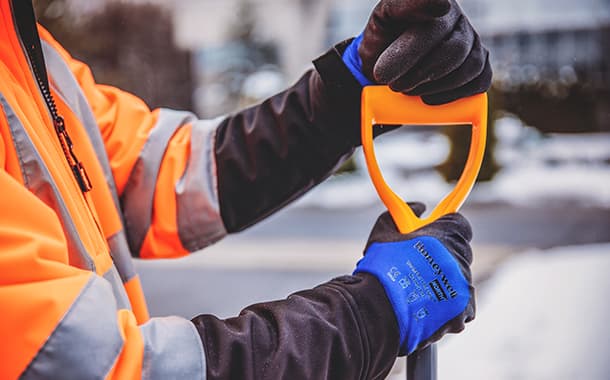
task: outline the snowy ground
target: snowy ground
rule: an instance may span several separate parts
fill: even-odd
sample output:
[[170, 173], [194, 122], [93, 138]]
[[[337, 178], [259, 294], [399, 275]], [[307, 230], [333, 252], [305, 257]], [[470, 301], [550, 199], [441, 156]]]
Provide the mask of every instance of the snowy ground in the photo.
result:
[[439, 379], [483, 379], [506, 380], [513, 379], [546, 380], [580, 379], [593, 380], [610, 380], [610, 325], [607, 318], [610, 313], [610, 244], [600, 244], [559, 248], [545, 251], [533, 251], [514, 256], [503, 264], [478, 295], [477, 319], [459, 336], [449, 337], [439, 345]]
[[[469, 198], [468, 202], [490, 203], [499, 202], [523, 206], [575, 202], [582, 206], [610, 208], [610, 133], [542, 136], [534, 129], [522, 125], [518, 119], [507, 116], [496, 123], [498, 142], [496, 158], [502, 168], [492, 182], [477, 185]], [[385, 178], [395, 191], [406, 199], [423, 201], [429, 204], [435, 204], [452, 189], [433, 168], [444, 161], [449, 151], [449, 142], [443, 135], [435, 134], [395, 132], [376, 141], [376, 152]], [[367, 174], [362, 169], [354, 174], [337, 176], [308, 194], [296, 203], [297, 207], [345, 208], [366, 206], [378, 201]], [[355, 157], [359, 168], [365, 168], [362, 152], [357, 152]]]

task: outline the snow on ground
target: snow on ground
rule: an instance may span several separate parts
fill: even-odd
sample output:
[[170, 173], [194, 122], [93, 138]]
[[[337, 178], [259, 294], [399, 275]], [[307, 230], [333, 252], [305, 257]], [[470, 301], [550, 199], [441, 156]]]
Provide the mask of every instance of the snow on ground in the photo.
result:
[[[404, 131], [396, 132], [392, 135], [384, 135], [376, 139], [375, 148], [376, 157], [382, 168], [408, 170], [418, 170], [431, 168], [444, 162], [449, 153], [450, 147], [449, 139], [445, 135], [433, 133], [419, 132], [411, 133], [406, 130]], [[357, 157], [359, 167], [365, 167], [364, 156], [360, 153]]]
[[503, 168], [492, 182], [481, 184], [474, 193], [472, 199], [476, 201], [500, 201], [522, 205], [541, 202], [574, 201], [586, 206], [610, 208], [610, 133], [586, 134], [568, 134], [562, 135], [554, 134], [543, 136], [533, 128], [523, 126], [519, 120], [513, 117], [508, 116], [496, 121], [496, 131], [499, 142], [495, 157]]
[[610, 166], [587, 166], [575, 164], [570, 164], [550, 167], [535, 163], [533, 164], [502, 170], [492, 182], [479, 185], [472, 195], [471, 201], [489, 202], [498, 201], [525, 206], [538, 203], [555, 203], [562, 202], [568, 204], [575, 202], [584, 206], [610, 208]]
[[[498, 139], [496, 158], [502, 167], [492, 182], [476, 185], [468, 202], [501, 202], [523, 206], [550, 203], [560, 204], [576, 202], [581, 205], [595, 207], [610, 208], [610, 133], [555, 135], [544, 136], [531, 127], [526, 127], [515, 117], [507, 116], [495, 122]], [[443, 135], [418, 132], [395, 132], [376, 141], [375, 145], [377, 157], [386, 180], [397, 193], [407, 200], [419, 200], [429, 204], [435, 204], [452, 189], [452, 185], [446, 183], [434, 167], [444, 161], [449, 151], [449, 141]], [[359, 171], [355, 174], [340, 175], [330, 179], [297, 202], [298, 207], [349, 208], [374, 204], [378, 199], [366, 172], [362, 152], [358, 151], [355, 157]]]
[[[384, 136], [375, 142], [375, 153], [386, 182], [398, 193], [409, 199], [415, 199], [430, 203], [439, 200], [452, 189], [433, 168], [443, 162], [449, 153], [449, 141], [444, 135], [425, 133], [406, 133], [402, 132], [392, 132], [393, 136]], [[331, 178], [322, 185], [311, 191], [296, 203], [297, 207], [347, 208], [368, 206], [379, 200], [367, 172], [365, 172], [366, 165], [362, 151], [358, 150], [354, 156], [356, 164], [359, 169], [356, 173], [339, 175]], [[408, 188], [408, 192], [403, 191]]]
[[439, 379], [479, 379], [510, 380], [514, 379], [545, 380], [581, 379], [594, 380], [610, 380], [610, 325], [608, 318], [610, 311], [610, 243], [596, 245], [564, 247], [543, 251], [533, 251], [515, 256], [504, 263], [492, 278], [485, 283], [478, 294], [477, 317], [462, 334], [445, 338], [439, 346]]
[[[325, 183], [308, 193], [295, 204], [297, 207], [342, 208], [352, 208], [369, 206], [379, 201], [372, 183], [366, 174], [358, 173], [359, 174], [341, 175], [331, 178]], [[422, 172], [413, 177], [405, 178], [396, 171], [385, 170], [383, 173], [386, 180], [396, 192], [407, 200], [417, 200], [429, 204], [435, 203], [452, 189], [437, 172], [431, 171]]]

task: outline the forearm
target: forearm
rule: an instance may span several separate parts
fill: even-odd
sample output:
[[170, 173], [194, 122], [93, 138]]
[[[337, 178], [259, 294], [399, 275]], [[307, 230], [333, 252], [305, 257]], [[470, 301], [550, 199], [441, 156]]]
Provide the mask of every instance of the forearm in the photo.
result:
[[209, 315], [202, 315], [193, 319], [205, 347], [208, 379], [234, 378], [247, 379], [372, 379], [381, 378], [389, 372], [397, 355], [399, 346], [397, 324], [391, 307], [382, 287], [374, 277], [365, 274], [336, 279], [313, 289], [293, 294], [285, 300], [254, 305], [243, 310], [240, 316], [223, 321]]
[[309, 71], [293, 86], [257, 106], [247, 109], [225, 119], [218, 127], [215, 144], [215, 155], [217, 167], [219, 200], [222, 219], [229, 232], [239, 231], [260, 220], [293, 200], [329, 176], [338, 165], [348, 157], [359, 142], [360, 94], [361, 88], [342, 63], [339, 52], [333, 49], [316, 62], [317, 71]]

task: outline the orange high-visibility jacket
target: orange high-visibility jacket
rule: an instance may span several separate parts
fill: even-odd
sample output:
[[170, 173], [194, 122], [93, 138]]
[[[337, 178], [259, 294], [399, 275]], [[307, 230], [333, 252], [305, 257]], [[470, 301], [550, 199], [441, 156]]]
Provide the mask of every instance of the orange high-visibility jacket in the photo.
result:
[[[0, 303], [2, 311], [0, 326], [0, 379], [53, 377], [89, 379], [102, 377], [122, 379], [146, 377], [155, 378], [205, 378], [205, 356], [200, 338], [191, 322], [177, 317], [149, 319], [141, 287], [131, 261], [130, 246], [143, 258], [181, 256], [195, 237], [180, 229], [181, 223], [193, 225], [199, 220], [179, 220], [189, 217], [184, 208], [206, 217], [207, 242], [216, 240], [225, 233], [219, 215], [215, 192], [213, 165], [208, 160], [213, 126], [210, 122], [196, 121], [192, 114], [162, 109], [152, 111], [138, 98], [114, 88], [96, 84], [87, 66], [71, 58], [44, 29], [39, 28], [51, 93], [59, 115], [63, 118], [67, 136], [60, 133], [41, 87], [32, 57], [27, 56], [29, 47], [17, 28], [11, 1], [1, 0], [0, 5], [0, 190]], [[72, 152], [85, 169], [80, 178], [74, 174]], [[94, 185], [84, 193], [77, 179], [88, 180]], [[129, 243], [124, 230], [124, 223], [131, 228]], [[119, 212], [119, 195], [123, 200], [124, 212]], [[197, 146], [189, 144], [197, 138]]]
[[[231, 360], [207, 360], [200, 331], [205, 330], [216, 351], [231, 352], [239, 335], [242, 348], [235, 355], [250, 358], [249, 350], [259, 352], [249, 332], [235, 333], [235, 326], [225, 326], [201, 317], [197, 325], [179, 317], [149, 318], [143, 294], [131, 257], [158, 258], [178, 257], [207, 246], [231, 232], [240, 231], [281, 207], [327, 177], [352, 152], [359, 139], [360, 88], [334, 49], [315, 64], [329, 72], [327, 82], [314, 69], [307, 72], [295, 85], [257, 106], [232, 115], [212, 120], [197, 120], [192, 113], [165, 109], [150, 110], [140, 99], [115, 88], [95, 83], [88, 66], [72, 58], [43, 28], [36, 25], [30, 0], [0, 0], [0, 284], [0, 379], [29, 378], [105, 378], [128, 379], [206, 378], [206, 370], [220, 373], [231, 368]], [[334, 304], [328, 319], [342, 315], [346, 331], [354, 329], [356, 310], [338, 293], [327, 302]], [[257, 319], [261, 325], [271, 326], [264, 318], [293, 318], [278, 325], [302, 329], [300, 316], [309, 312], [320, 318], [315, 308], [302, 307], [297, 313], [268, 313]], [[338, 329], [328, 322], [328, 342], [337, 342]], [[374, 296], [375, 302], [383, 303], [389, 317], [393, 318], [384, 297]], [[360, 336], [338, 334], [359, 344]], [[297, 349], [297, 342], [276, 349]], [[378, 285], [367, 285], [379, 293]], [[353, 351], [344, 358], [348, 364]], [[302, 360], [304, 370], [310, 361]]]
[[[194, 155], [205, 157], [211, 141], [212, 124], [196, 121], [192, 114], [167, 110], [150, 111], [141, 100], [117, 89], [96, 84], [87, 66], [71, 58], [45, 30], [39, 28], [52, 96], [67, 131], [62, 145], [42, 88], [28, 53], [29, 48], [17, 29], [10, 0], [1, 0], [0, 36], [0, 233], [0, 304], [2, 308], [0, 356], [0, 378], [81, 378], [171, 378], [178, 374], [185, 378], [205, 377], [205, 359], [201, 341], [192, 322], [175, 317], [149, 319], [139, 279], [134, 270], [129, 247], [138, 247], [140, 256], [148, 258], [184, 255], [189, 242], [189, 231], [180, 231], [180, 223], [192, 223], [181, 209], [190, 208], [207, 218], [202, 234], [211, 242], [224, 234], [216, 199], [207, 189], [214, 187], [213, 174], [202, 160], [190, 159]], [[68, 159], [73, 154], [82, 164], [93, 187], [88, 191], [82, 191]], [[122, 220], [133, 229], [128, 243]], [[119, 196], [129, 205], [120, 213]], [[208, 188], [196, 182], [210, 180]]]

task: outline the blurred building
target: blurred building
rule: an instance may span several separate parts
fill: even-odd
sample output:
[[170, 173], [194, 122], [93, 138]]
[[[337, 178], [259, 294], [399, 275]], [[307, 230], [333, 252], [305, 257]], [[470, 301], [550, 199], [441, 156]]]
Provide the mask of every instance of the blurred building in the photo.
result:
[[[370, 0], [127, 0], [134, 3], [154, 3], [173, 12], [176, 42], [179, 46], [201, 54], [218, 54], [218, 58], [212, 57], [213, 61], [224, 60], [232, 60], [231, 54], [239, 56], [241, 52], [219, 52], [220, 49], [230, 45], [233, 33], [244, 21], [240, 9], [246, 5], [251, 12], [250, 17], [255, 20], [254, 37], [261, 41], [272, 43], [277, 47], [279, 68], [289, 82], [296, 80], [305, 69], [310, 66], [311, 60], [323, 52], [328, 48], [328, 33], [329, 27], [336, 31], [347, 26], [343, 19], [339, 20], [334, 16], [345, 13], [337, 9], [346, 9], [349, 14], [352, 8], [365, 4], [365, 10], [370, 10], [376, 1]], [[69, 0], [72, 8], [81, 13], [93, 12], [103, 7], [109, 0], [90, 0], [86, 2], [75, 0]], [[337, 35], [339, 40], [351, 35]], [[364, 21], [358, 18], [360, 28]]]
[[[170, 3], [162, 2], [167, 6], [171, 4], [175, 19], [177, 41], [179, 45], [194, 51], [197, 58], [195, 64], [201, 85], [195, 96], [199, 113], [209, 116], [227, 112], [256, 100], [251, 94], [268, 95], [295, 81], [311, 64], [311, 60], [326, 50], [334, 43], [358, 33], [376, 0], [174, 0]], [[274, 46], [277, 53], [277, 62], [261, 67], [261, 61], [256, 59], [254, 52], [234, 41], [235, 30], [251, 19], [244, 20], [244, 16], [250, 16], [255, 22], [252, 38]], [[260, 66], [256, 70], [265, 71], [261, 74], [253, 71], [252, 66]], [[251, 84], [255, 84], [261, 91], [253, 91]], [[248, 10], [248, 15], [242, 13], [245, 6]], [[242, 92], [241, 96], [236, 97], [236, 92]], [[248, 80], [251, 75], [257, 76]]]
[[295, 79], [312, 57], [323, 50], [321, 43], [324, 39], [325, 29], [330, 0], [251, 0], [247, 1], [241, 0], [175, 0], [176, 34], [178, 43], [195, 51], [206, 48], [211, 48], [226, 43], [231, 36], [231, 32], [240, 22], [238, 9], [248, 2], [256, 20], [255, 34], [258, 38], [277, 44], [282, 71], [291, 79]]
[[[596, 83], [609, 83], [610, 39], [610, 0], [515, 0], [511, 1], [491, 0], [458, 0], [491, 51], [497, 80], [509, 75], [515, 80], [526, 80], [531, 77], [553, 75], [569, 80], [571, 76], [570, 69], [583, 74]], [[224, 45], [229, 38], [232, 29], [241, 22], [237, 10], [245, 3], [251, 4], [258, 37], [271, 41], [278, 46], [281, 68], [289, 80], [295, 79], [315, 56], [325, 50], [330, 44], [358, 33], [377, 0], [128, 0], [132, 2], [153, 2], [172, 10], [175, 18], [176, 38], [179, 45], [194, 51]], [[71, 0], [72, 6], [87, 11], [102, 6], [108, 0], [92, 0], [85, 2]]]
[[[153, 2], [172, 10], [177, 44], [193, 52], [193, 70], [199, 86], [195, 93], [195, 108], [203, 116], [214, 116], [248, 104], [276, 91], [295, 81], [310, 64], [311, 60], [335, 43], [360, 32], [377, 0], [129, 0], [133, 2]], [[458, 0], [490, 49], [496, 84], [502, 89], [518, 88], [522, 85], [550, 84], [551, 93], [561, 86], [582, 85], [593, 88], [586, 103], [581, 106], [573, 102], [574, 108], [586, 114], [595, 114], [595, 120], [585, 120], [586, 124], [597, 125], [596, 129], [606, 129], [610, 122], [609, 98], [610, 92], [610, 0], [515, 0], [511, 1], [491, 0]], [[261, 44], [248, 46], [235, 41], [235, 31], [249, 22], [253, 24], [250, 38], [273, 48], [274, 59], [257, 57]], [[106, 0], [93, 0], [86, 2], [70, 0], [77, 7], [88, 10], [104, 4]], [[565, 120], [565, 124], [577, 125], [582, 117], [575, 115], [573, 120]], [[549, 109], [557, 108], [557, 104], [549, 101]], [[538, 120], [531, 120], [536, 125], [542, 125]], [[557, 117], [556, 126], [564, 117]]]
[[[488, 0], [458, 0], [477, 28], [491, 52], [497, 79], [501, 81], [524, 82], [546, 79], [567, 81], [585, 80], [596, 85], [609, 85], [610, 78], [610, 0], [516, 0], [510, 1]], [[376, 0], [247, 0], [251, 3], [257, 22], [256, 31], [260, 38], [272, 41], [277, 45], [282, 71], [290, 81], [296, 79], [313, 57], [324, 51], [331, 44], [358, 33], [363, 26]], [[226, 42], [233, 24], [241, 22], [237, 18], [236, 9], [246, 0], [171, 0], [176, 19], [176, 34], [179, 44], [196, 51], [205, 47], [217, 46]]]
[[610, 87], [610, 0], [518, 0], [508, 1], [486, 0], [460, 0], [460, 3], [481, 35], [485, 44], [490, 50], [494, 68], [495, 80], [509, 85], [548, 80], [557, 80], [570, 84], [578, 80], [586, 82], [594, 86], [606, 88]]

